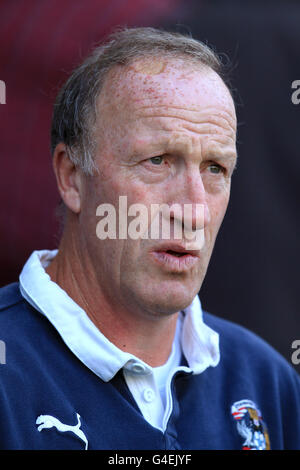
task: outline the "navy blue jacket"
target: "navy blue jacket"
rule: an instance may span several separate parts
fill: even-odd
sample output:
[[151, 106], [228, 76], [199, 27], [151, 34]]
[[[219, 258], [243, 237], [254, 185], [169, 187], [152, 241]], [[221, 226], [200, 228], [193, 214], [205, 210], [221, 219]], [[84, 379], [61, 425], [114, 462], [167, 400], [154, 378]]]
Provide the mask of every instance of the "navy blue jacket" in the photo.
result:
[[[220, 334], [221, 361], [217, 367], [210, 367], [198, 376], [181, 372], [174, 376], [172, 384], [173, 410], [164, 433], [150, 425], [142, 416], [126, 384], [121, 370], [110, 382], [105, 383], [82, 363], [67, 347], [56, 330], [46, 318], [32, 307], [20, 294], [19, 287], [16, 283], [0, 289], [0, 339], [6, 344], [6, 363], [0, 365], [0, 449], [90, 449], [131, 450], [150, 449], [155, 450], [226, 449], [259, 448], [262, 438], [264, 447], [275, 449], [300, 449], [300, 382], [298, 374], [276, 351], [254, 334], [235, 324], [205, 313], [203, 321]], [[68, 426], [62, 430], [53, 423], [53, 419]]]

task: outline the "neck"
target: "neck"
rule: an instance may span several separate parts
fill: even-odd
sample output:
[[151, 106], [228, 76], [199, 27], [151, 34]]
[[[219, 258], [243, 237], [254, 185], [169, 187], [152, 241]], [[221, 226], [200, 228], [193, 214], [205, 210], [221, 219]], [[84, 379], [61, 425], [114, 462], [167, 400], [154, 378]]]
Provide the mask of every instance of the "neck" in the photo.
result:
[[[178, 314], [160, 316], [159, 314], [153, 315], [132, 306], [128, 308], [122, 300], [116, 297], [115, 301], [107, 297], [106, 293], [101, 290], [101, 283], [93, 269], [93, 263], [88, 259], [87, 250], [81, 250], [75, 237], [68, 237], [64, 235], [60, 245], [58, 254], [46, 269], [52, 281], [57, 283], [86, 313], [100, 331], [118, 348], [134, 355], [153, 367], [160, 366], [166, 362], [170, 354], [175, 333]], [[84, 258], [80, 255], [84, 251]]]

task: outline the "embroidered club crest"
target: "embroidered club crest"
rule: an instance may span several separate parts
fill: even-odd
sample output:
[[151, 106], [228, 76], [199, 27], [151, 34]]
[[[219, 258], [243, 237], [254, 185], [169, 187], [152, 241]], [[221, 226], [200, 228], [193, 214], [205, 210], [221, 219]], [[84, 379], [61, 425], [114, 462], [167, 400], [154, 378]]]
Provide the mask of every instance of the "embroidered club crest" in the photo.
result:
[[263, 422], [261, 412], [253, 401], [245, 399], [234, 403], [231, 408], [231, 413], [237, 425], [237, 429], [239, 433], [244, 439], [242, 450], [270, 450], [270, 442], [268, 432], [266, 426]]

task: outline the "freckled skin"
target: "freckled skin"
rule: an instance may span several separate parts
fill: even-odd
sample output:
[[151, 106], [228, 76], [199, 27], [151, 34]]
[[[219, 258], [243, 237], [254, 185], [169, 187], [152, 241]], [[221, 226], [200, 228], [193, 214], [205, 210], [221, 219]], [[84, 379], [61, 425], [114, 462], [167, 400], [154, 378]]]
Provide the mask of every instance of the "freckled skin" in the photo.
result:
[[[230, 193], [230, 184], [236, 158], [236, 120], [234, 104], [228, 90], [218, 75], [210, 69], [178, 59], [144, 59], [125, 67], [117, 66], [110, 72], [98, 101], [99, 117], [95, 133], [97, 145], [96, 162], [99, 174], [92, 177], [81, 176], [81, 207], [77, 222], [77, 238], [73, 235], [79, 266], [77, 274], [83, 294], [93, 305], [90, 315], [95, 324], [120, 348], [125, 343], [128, 351], [136, 353], [153, 364], [162, 364], [170, 351], [175, 327], [176, 313], [190, 304], [202, 285], [218, 231], [226, 211]], [[160, 240], [99, 240], [96, 236], [96, 207], [103, 203], [111, 203], [117, 208], [119, 195], [128, 196], [128, 205], [139, 202], [150, 208], [150, 204], [203, 204], [205, 208], [205, 244], [197, 264], [187, 272], [169, 273], [154, 263], [149, 253], [159, 246]], [[165, 342], [166, 348], [154, 354], [151, 334], [160, 343]], [[149, 158], [164, 155], [162, 165], [154, 165]], [[212, 171], [217, 164], [223, 169], [219, 174]], [[145, 352], [148, 344], [151, 351], [148, 356]]]

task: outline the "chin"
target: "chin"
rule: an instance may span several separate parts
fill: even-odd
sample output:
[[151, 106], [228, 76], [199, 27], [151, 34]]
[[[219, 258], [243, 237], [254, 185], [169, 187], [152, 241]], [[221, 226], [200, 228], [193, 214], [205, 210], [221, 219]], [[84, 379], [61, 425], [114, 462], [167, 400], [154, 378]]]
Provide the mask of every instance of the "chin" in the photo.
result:
[[165, 282], [158, 286], [154, 286], [143, 294], [143, 304], [145, 309], [156, 314], [170, 315], [182, 310], [189, 306], [200, 290], [201, 284], [187, 286], [177, 281], [170, 282]]

